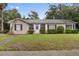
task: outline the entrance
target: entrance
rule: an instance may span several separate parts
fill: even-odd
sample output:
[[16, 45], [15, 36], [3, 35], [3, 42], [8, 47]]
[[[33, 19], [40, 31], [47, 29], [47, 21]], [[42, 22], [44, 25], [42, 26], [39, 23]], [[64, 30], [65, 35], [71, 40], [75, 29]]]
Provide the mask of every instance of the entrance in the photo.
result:
[[34, 33], [38, 34], [39, 32], [40, 34], [40, 24], [34, 24]]

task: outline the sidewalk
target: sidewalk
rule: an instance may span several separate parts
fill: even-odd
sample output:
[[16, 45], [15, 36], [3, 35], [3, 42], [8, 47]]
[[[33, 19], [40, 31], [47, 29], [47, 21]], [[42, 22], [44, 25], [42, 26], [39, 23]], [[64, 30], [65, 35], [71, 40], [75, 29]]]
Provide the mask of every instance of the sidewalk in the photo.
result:
[[61, 50], [55, 51], [57, 50], [54, 50], [50, 51], [0, 51], [0, 56], [79, 56], [79, 50]]

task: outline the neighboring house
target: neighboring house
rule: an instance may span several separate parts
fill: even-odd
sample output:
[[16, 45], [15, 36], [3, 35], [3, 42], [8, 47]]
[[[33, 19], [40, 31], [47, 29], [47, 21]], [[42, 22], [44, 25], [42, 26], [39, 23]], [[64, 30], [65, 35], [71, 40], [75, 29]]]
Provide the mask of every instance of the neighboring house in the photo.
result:
[[47, 20], [49, 19], [43, 20], [32, 20], [20, 19], [19, 18], [9, 21], [10, 25], [10, 32], [12, 32], [14, 34], [27, 34], [29, 30], [34, 30], [34, 32], [35, 34], [40, 33], [40, 28], [41, 30], [44, 26], [46, 33], [48, 29], [55, 29], [59, 26], [63, 26], [64, 27], [64, 31], [67, 29], [72, 29], [72, 30], [76, 29], [76, 25], [75, 27], [76, 23], [76, 22], [70, 20], [58, 19], [54, 19], [50, 20], [52, 19]]

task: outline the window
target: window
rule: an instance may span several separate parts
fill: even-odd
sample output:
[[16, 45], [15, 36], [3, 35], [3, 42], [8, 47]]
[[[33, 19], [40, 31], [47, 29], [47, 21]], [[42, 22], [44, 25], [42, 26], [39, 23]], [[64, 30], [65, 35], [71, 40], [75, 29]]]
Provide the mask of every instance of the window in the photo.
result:
[[56, 24], [48, 24], [48, 29], [56, 29]]
[[22, 24], [15, 24], [15, 30], [17, 31], [21, 31], [22, 29]]
[[72, 25], [66, 25], [66, 29], [72, 29]]
[[49, 29], [55, 29], [55, 24], [49, 24]]
[[45, 29], [45, 24], [41, 24], [41, 29]]
[[33, 24], [29, 24], [29, 29], [32, 30], [33, 30]]
[[38, 25], [36, 25], [36, 29], [38, 29]]

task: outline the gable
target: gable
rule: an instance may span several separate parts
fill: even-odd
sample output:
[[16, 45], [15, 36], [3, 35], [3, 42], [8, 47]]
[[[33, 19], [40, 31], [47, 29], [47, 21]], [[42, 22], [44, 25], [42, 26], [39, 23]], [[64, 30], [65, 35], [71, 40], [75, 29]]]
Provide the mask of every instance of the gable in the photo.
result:
[[20, 20], [16, 20], [13, 22], [19, 24], [26, 23]]
[[18, 24], [29, 24], [25, 22], [24, 21], [19, 19], [14, 19], [16, 20], [12, 21], [13, 23]]

